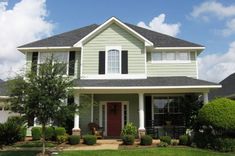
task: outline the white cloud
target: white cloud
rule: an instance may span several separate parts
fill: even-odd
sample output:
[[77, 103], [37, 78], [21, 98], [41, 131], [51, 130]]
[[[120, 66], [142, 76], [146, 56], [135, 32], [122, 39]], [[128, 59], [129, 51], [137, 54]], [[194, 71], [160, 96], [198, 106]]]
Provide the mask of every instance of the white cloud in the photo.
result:
[[52, 34], [53, 26], [51, 22], [46, 20], [47, 15], [46, 4], [46, 0], [22, 0], [15, 4], [12, 9], [7, 9], [8, 3], [6, 2], [0, 2], [0, 32], [1, 30], [0, 37], [0, 78], [5, 79], [9, 77], [14, 75], [16, 71], [23, 67], [25, 60], [23, 54], [16, 50], [17, 46], [40, 39], [40, 38], [48, 36]]
[[191, 13], [191, 17], [196, 18], [202, 19], [204, 21], [209, 22], [212, 17], [216, 18], [219, 20], [225, 20], [226, 22], [225, 28], [216, 31], [220, 33], [220, 34], [224, 36], [228, 36], [234, 34], [235, 32], [235, 5], [230, 5], [226, 6], [216, 1], [207, 1], [209, 2], [204, 2], [199, 5], [194, 7], [192, 12]]
[[142, 21], [137, 24], [138, 26], [149, 29], [155, 31], [166, 34], [172, 36], [176, 36], [180, 31], [180, 23], [173, 24], [169, 24], [165, 22], [166, 15], [164, 14], [160, 14], [159, 16], [155, 17], [150, 21], [148, 25], [147, 25]]
[[229, 75], [235, 72], [235, 41], [230, 44], [228, 51], [222, 54], [215, 54], [207, 55], [203, 57], [199, 58], [198, 62], [199, 66], [199, 78], [211, 81], [218, 82], [219, 82], [225, 78]]
[[207, 1], [209, 2], [204, 2], [198, 6], [195, 6], [191, 14], [192, 17], [199, 17], [208, 19], [208, 17], [206, 16], [210, 15], [218, 17], [220, 19], [222, 19], [226, 17], [231, 17], [235, 16], [235, 5], [232, 5], [226, 6], [216, 1]]

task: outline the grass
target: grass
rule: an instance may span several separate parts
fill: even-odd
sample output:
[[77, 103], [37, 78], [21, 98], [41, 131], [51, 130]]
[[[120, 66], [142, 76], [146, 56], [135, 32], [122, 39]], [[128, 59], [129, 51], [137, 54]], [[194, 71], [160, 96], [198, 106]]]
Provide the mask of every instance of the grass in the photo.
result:
[[[42, 147], [42, 145], [41, 141], [27, 141], [29, 142], [18, 143], [13, 145], [13, 147]], [[55, 147], [56, 145], [50, 142], [46, 142], [46, 147]]]
[[[76, 155], [83, 156], [110, 156], [108, 155], [117, 156], [124, 156], [122, 155], [129, 156], [178, 156], [202, 156], [200, 155], [207, 156], [234, 156], [235, 154], [233, 153], [222, 153], [194, 148], [184, 147], [169, 147], [163, 148], [159, 147], [155, 147], [155, 148], [132, 149], [124, 150], [107, 150], [87, 151], [68, 151], [60, 152], [58, 156], [78, 156]], [[34, 151], [0, 151], [0, 156], [34, 156], [39, 152]]]
[[0, 151], [0, 156], [34, 156], [39, 152], [36, 151]]
[[234, 154], [230, 153], [222, 153], [211, 151], [198, 149], [194, 148], [180, 147], [172, 147], [162, 148], [158, 147], [160, 148], [149, 148], [143, 149], [115, 150], [100, 150], [93, 152], [95, 151], [66, 151], [59, 153], [59, 156], [78, 156], [76, 155], [85, 156], [110, 156], [108, 155], [117, 156], [124, 156], [122, 155], [129, 156], [173, 156], [202, 156], [200, 155], [207, 156], [234, 156]]

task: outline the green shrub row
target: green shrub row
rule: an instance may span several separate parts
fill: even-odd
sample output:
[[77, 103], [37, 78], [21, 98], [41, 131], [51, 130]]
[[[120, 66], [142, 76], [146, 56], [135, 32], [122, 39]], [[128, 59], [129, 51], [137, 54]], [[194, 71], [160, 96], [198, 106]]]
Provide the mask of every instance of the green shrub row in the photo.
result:
[[[46, 127], [45, 132], [45, 136], [46, 140], [55, 141], [62, 142], [62, 140], [66, 140], [66, 132], [65, 128], [61, 127]], [[40, 140], [42, 135], [42, 131], [41, 127], [34, 127], [31, 129], [32, 135], [32, 139], [35, 140]]]
[[68, 141], [70, 145], [75, 145], [80, 143], [80, 136], [74, 135], [68, 137]]
[[152, 137], [149, 135], [145, 135], [141, 137], [140, 145], [141, 144], [142, 145], [152, 145], [152, 141], [153, 141]]
[[92, 145], [96, 144], [97, 139], [96, 136], [92, 135], [84, 135], [83, 138], [84, 144], [88, 145]]
[[124, 135], [123, 137], [122, 135], [122, 140], [124, 145], [133, 145], [134, 144], [135, 136], [133, 135]]

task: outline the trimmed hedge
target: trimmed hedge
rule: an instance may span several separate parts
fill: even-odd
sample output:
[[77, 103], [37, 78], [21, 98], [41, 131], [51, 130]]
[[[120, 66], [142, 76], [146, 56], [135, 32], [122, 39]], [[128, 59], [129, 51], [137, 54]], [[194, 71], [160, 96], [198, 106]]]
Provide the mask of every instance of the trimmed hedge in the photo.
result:
[[67, 142], [68, 138], [68, 135], [66, 134], [62, 135], [60, 135], [56, 136], [56, 139], [57, 143], [61, 144], [62, 143]]
[[72, 135], [68, 137], [68, 141], [70, 145], [75, 145], [80, 143], [80, 136], [76, 135]]
[[201, 110], [199, 111], [198, 118], [200, 123], [206, 125], [211, 126], [217, 129], [229, 131], [234, 131], [235, 129], [235, 101], [225, 98], [218, 98], [214, 100], [203, 106]]
[[182, 145], [188, 145], [189, 143], [189, 136], [187, 135], [181, 135], [179, 138], [179, 144]]
[[168, 144], [169, 145], [171, 145], [171, 137], [169, 136], [161, 136], [160, 139], [161, 142], [164, 142]]
[[92, 145], [96, 144], [97, 139], [96, 136], [92, 135], [85, 135], [83, 136], [84, 144], [88, 145]]
[[32, 135], [32, 139], [35, 140], [40, 140], [41, 138], [42, 131], [41, 133], [42, 130], [41, 127], [33, 127], [31, 130]]
[[64, 127], [55, 127], [55, 135], [56, 137], [59, 136], [67, 134], [66, 133], [66, 131]]
[[152, 145], [152, 141], [153, 141], [152, 137], [149, 135], [145, 135], [141, 137], [141, 141], [140, 144], [143, 145]]
[[48, 140], [53, 140], [53, 139], [55, 136], [55, 132], [54, 127], [46, 127], [45, 132], [45, 139]]
[[229, 138], [215, 138], [213, 142], [212, 141], [212, 146], [214, 150], [217, 150], [221, 152], [231, 152], [235, 151], [235, 139]]
[[136, 138], [132, 135], [124, 135], [122, 138], [123, 144], [126, 145], [133, 145], [134, 143], [134, 139]]

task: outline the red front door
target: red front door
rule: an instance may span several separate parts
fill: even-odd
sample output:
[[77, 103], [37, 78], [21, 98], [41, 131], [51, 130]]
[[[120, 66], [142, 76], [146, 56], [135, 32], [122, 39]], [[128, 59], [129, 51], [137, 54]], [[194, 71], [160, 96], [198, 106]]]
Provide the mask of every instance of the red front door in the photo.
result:
[[121, 103], [119, 102], [111, 102], [107, 103], [107, 135], [110, 136], [120, 136], [121, 130]]

